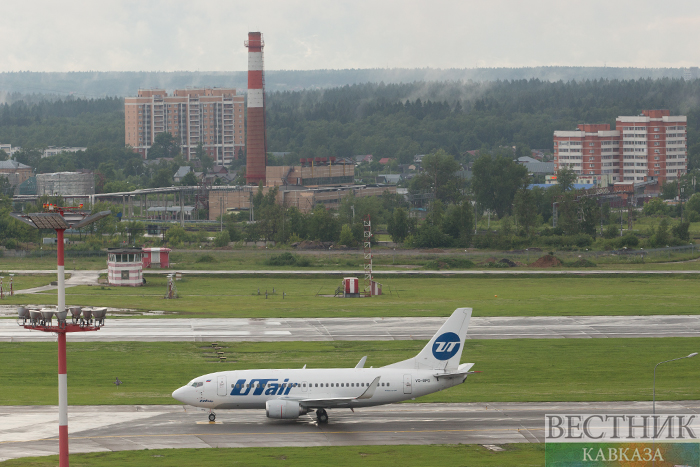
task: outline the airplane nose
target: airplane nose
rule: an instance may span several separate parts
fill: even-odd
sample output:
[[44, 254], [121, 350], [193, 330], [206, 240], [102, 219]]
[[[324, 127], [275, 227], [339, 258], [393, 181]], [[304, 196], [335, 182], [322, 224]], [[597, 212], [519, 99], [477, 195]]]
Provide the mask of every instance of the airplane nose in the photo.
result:
[[172, 393], [172, 397], [181, 402], [187, 402], [186, 399], [187, 386], [183, 386], [176, 390]]

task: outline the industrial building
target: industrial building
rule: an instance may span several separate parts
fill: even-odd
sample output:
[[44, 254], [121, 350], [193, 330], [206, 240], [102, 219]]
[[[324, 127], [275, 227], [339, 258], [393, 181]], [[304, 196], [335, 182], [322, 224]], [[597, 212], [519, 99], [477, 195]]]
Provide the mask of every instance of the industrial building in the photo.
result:
[[59, 154], [68, 152], [69, 153], [76, 153], [82, 151], [86, 151], [88, 147], [58, 147], [50, 146], [44, 150], [41, 158], [51, 157]]
[[54, 173], [40, 174], [36, 175], [36, 195], [40, 196], [45, 195], [69, 197], [77, 197], [95, 194], [94, 174], [90, 173], [70, 172], [58, 172]]
[[600, 180], [604, 174], [609, 176], [613, 182], [630, 182], [636, 184], [654, 182], [659, 186], [668, 181], [673, 181], [687, 172], [687, 116], [671, 116], [669, 110], [644, 110], [640, 116], [621, 116], [616, 119], [616, 129], [611, 130], [609, 124], [582, 124], [574, 131], [554, 131], [554, 167], [557, 172], [561, 168], [568, 167], [580, 175], [590, 175]]
[[125, 97], [125, 143], [146, 159], [157, 134], [168, 132], [175, 138], [187, 160], [194, 158], [197, 146], [201, 142], [206, 153], [218, 164], [229, 164], [237, 157], [238, 151], [245, 147], [244, 127], [243, 96], [238, 96], [235, 89], [227, 88], [201, 88], [193, 89], [175, 90], [171, 97], [162, 89], [140, 90], [137, 97]]
[[[387, 191], [392, 194], [396, 194], [396, 186], [379, 184], [375, 185], [359, 185], [318, 187], [278, 186], [277, 202], [288, 207], [296, 207], [302, 212], [307, 213], [312, 211], [316, 205], [321, 204], [328, 209], [339, 207], [342, 198], [352, 193], [357, 197], [381, 196]], [[252, 204], [252, 200], [257, 191], [255, 187], [248, 186], [244, 187], [231, 187], [225, 190], [215, 190], [209, 191], [209, 220], [216, 220], [218, 216], [229, 212], [248, 211]], [[263, 194], [267, 194], [274, 187], [266, 186], [263, 190]]]
[[[381, 196], [386, 192], [396, 193], [396, 186], [383, 184], [369, 185], [354, 185], [354, 161], [350, 159], [322, 158], [302, 159], [300, 166], [274, 166], [266, 167], [265, 184], [262, 192], [266, 194], [273, 188], [278, 187], [277, 201], [288, 207], [296, 207], [304, 213], [310, 212], [318, 204], [323, 204], [327, 209], [338, 208], [343, 197], [353, 192], [356, 197]], [[247, 186], [232, 189], [209, 191], [209, 217], [212, 221], [225, 212], [250, 210], [253, 197], [257, 191], [257, 187]]]
[[19, 194], [18, 190], [20, 185], [33, 176], [33, 171], [32, 167], [26, 165], [13, 160], [8, 160], [4, 161], [0, 161], [0, 176], [6, 177], [8, 180], [10, 185], [14, 188], [15, 194]]

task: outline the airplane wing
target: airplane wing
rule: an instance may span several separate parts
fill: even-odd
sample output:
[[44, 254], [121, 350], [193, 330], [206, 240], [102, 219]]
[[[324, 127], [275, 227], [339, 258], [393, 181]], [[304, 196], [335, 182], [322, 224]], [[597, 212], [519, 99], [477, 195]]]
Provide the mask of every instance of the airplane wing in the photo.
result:
[[477, 373], [474, 371], [470, 371], [471, 367], [473, 367], [474, 363], [467, 363], [465, 364], [459, 365], [457, 371], [451, 372], [439, 373], [432, 375], [438, 380], [441, 378], [454, 378], [465, 377], [471, 374]]
[[293, 398], [303, 406], [313, 408], [319, 408], [346, 407], [356, 400], [364, 400], [372, 398], [373, 395], [379, 383], [380, 377], [376, 377], [363, 394], [357, 397], [340, 397], [318, 398]]
[[360, 368], [364, 368], [364, 365], [367, 359], [367, 356], [364, 356], [358, 363], [355, 367], [356, 369]]

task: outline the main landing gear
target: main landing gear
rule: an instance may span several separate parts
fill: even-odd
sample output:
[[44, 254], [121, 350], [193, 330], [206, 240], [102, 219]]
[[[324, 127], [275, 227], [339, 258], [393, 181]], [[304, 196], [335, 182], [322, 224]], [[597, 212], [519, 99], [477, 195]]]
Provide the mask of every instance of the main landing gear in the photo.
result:
[[209, 421], [211, 422], [215, 422], [216, 418], [216, 414], [212, 412], [211, 412], [208, 417]]
[[328, 415], [326, 411], [326, 410], [321, 408], [316, 411], [317, 419], [319, 424], [327, 424], [328, 422]]

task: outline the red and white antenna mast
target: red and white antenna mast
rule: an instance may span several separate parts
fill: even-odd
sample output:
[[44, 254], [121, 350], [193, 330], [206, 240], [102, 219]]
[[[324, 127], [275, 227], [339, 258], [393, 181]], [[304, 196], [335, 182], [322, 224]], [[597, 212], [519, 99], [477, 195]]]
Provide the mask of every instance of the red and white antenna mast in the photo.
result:
[[243, 43], [248, 49], [248, 83], [247, 106], [246, 171], [246, 180], [247, 184], [257, 185], [261, 180], [265, 185], [266, 173], [266, 151], [265, 110], [264, 85], [264, 65], [263, 54], [264, 42], [262, 32], [249, 32], [248, 40]]

